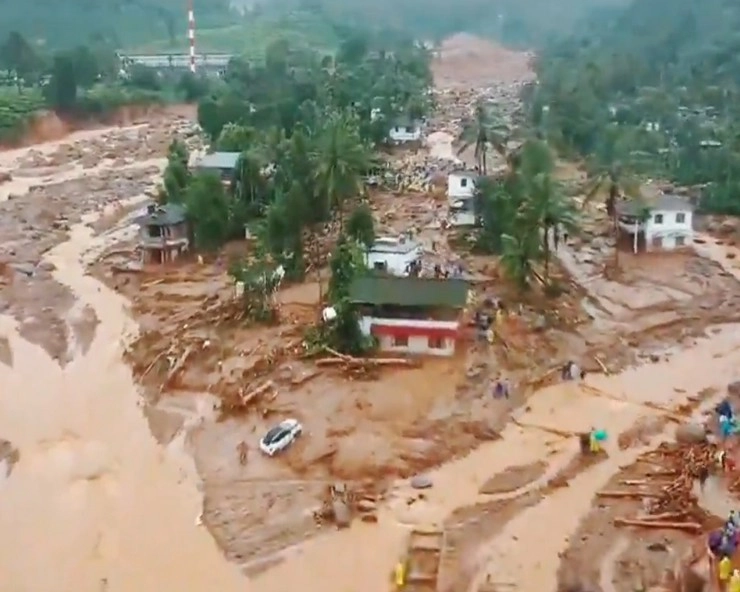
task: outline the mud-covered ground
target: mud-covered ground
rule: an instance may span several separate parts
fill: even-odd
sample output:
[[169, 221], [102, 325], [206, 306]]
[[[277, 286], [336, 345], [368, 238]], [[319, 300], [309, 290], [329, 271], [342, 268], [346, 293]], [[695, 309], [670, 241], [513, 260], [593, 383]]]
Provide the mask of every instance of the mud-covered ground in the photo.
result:
[[[303, 331], [316, 320], [319, 287], [314, 279], [282, 289], [279, 326], [248, 327], [234, 318], [233, 286], [226, 273], [228, 258], [248, 252], [248, 245], [232, 245], [222, 258], [124, 274], [114, 269], [135, 255], [124, 216], [155, 187], [166, 149], [174, 134], [191, 135], [191, 124], [177, 115], [158, 117], [146, 124], [44, 146], [32, 154], [0, 153], [0, 172], [9, 171], [13, 180], [0, 184], [2, 253], [2, 308], [17, 318], [26, 338], [45, 347], [63, 365], [88, 347], [97, 323], [93, 311], [75, 306], [70, 292], [52, 279], [48, 264], [39, 264], [42, 252], [67, 238], [69, 227], [87, 212], [108, 206], [94, 230], [110, 237], [110, 249], [91, 271], [126, 296], [141, 327], [141, 337], [130, 345], [127, 358], [147, 395], [144, 410], [153, 434], [162, 444], [183, 438], [195, 460], [204, 493], [203, 521], [229, 559], [250, 568], [285, 557], [284, 550], [328, 530], [312, 514], [324, 500], [327, 483], [342, 479], [353, 489], [368, 487], [398, 493], [398, 478], [436, 471], [441, 481], [453, 458], [459, 459], [451, 473], [473, 460], [465, 454], [483, 445], [514, 464], [498, 475], [484, 463], [476, 469], [473, 493], [457, 499], [452, 489], [470, 487], [460, 480], [446, 493], [436, 483], [428, 501], [401, 488], [405, 499], [387, 502], [395, 517], [429, 509], [441, 513], [447, 537], [440, 582], [443, 590], [485, 589], [493, 542], [511, 536], [509, 550], [527, 543], [529, 534], [520, 518], [541, 517], [552, 507], [554, 538], [568, 531], [558, 499], [583, 502], [575, 488], [609, 463], [585, 463], [570, 447], [576, 432], [590, 428], [589, 422], [625, 415], [625, 430], [614, 436], [627, 447], [647, 444], [679, 409], [653, 402], [683, 398], [679, 390], [632, 396], [642, 383], [627, 376], [618, 390], [602, 372], [612, 374], [639, 363], [664, 364], [739, 316], [738, 286], [731, 269], [736, 263], [710, 235], [700, 235], [695, 254], [620, 256], [620, 274], [607, 280], [603, 273], [614, 253], [599, 209], [587, 210], [585, 232], [560, 249], [552, 270], [565, 293], [553, 300], [537, 288], [523, 299], [501, 276], [495, 258], [474, 256], [461, 247], [465, 238], [439, 229], [447, 207], [444, 191], [376, 192], [371, 198], [381, 234], [415, 230], [430, 263], [463, 263], [478, 300], [493, 296], [515, 304], [494, 346], [465, 342], [452, 360], [422, 360], [420, 367], [385, 368], [372, 380], [356, 380], [338, 370], [320, 369], [301, 347]], [[431, 128], [454, 138], [464, 117], [481, 94], [502, 105], [507, 117], [517, 117], [516, 93], [532, 77], [526, 66], [528, 58], [463, 35], [446, 44], [435, 66], [440, 107]], [[662, 566], [661, 546], [628, 545], [642, 534], [622, 530], [607, 537], [611, 513], [633, 511], [628, 502], [599, 502], [570, 539], [563, 572], [576, 570], [581, 577], [615, 579], [620, 590], [633, 586], [627, 574], [644, 569], [652, 577]], [[259, 453], [256, 443], [267, 428], [287, 416], [302, 420], [305, 435], [285, 454], [269, 460]], [[543, 394], [536, 389], [556, 382], [558, 366], [572, 358], [591, 372], [587, 386]], [[216, 407], [267, 383], [271, 385], [245, 410], [220, 417]], [[502, 372], [514, 385], [511, 402], [492, 399], [489, 381]], [[624, 569], [617, 560], [609, 578], [599, 569], [604, 555], [621, 555], [628, 546]], [[12, 352], [0, 344], [0, 360], [12, 364]], [[667, 537], [662, 544], [680, 550], [683, 542]], [[504, 550], [494, 559], [503, 565], [513, 557]], [[246, 463], [239, 461], [240, 444], [247, 445]], [[419, 155], [396, 153], [394, 160], [413, 159]], [[514, 408], [520, 408], [515, 424], [507, 422]], [[567, 180], [579, 175], [572, 169], [562, 173]]]
[[[143, 336], [130, 347], [129, 358], [154, 403], [148, 412], [154, 433], [165, 442], [175, 436], [186, 417], [204, 404], [203, 393], [227, 402], [270, 381], [272, 386], [245, 411], [217, 422], [205, 421], [188, 436], [204, 486], [205, 502], [204, 520], [228, 556], [247, 565], [320, 532], [311, 515], [323, 499], [326, 483], [337, 478], [354, 484], [371, 478], [381, 484], [422, 472], [468, 452], [482, 442], [496, 438], [512, 410], [524, 402], [533, 389], [554, 382], [558, 365], [572, 358], [589, 370], [617, 372], [626, 365], [663, 359], [682, 345], [689, 345], [708, 325], [735, 318], [736, 281], [716, 264], [691, 253], [662, 257], [621, 255], [622, 274], [616, 282], [603, 279], [604, 260], [611, 254], [604, 224], [597, 211], [586, 213], [592, 221], [582, 236], [569, 240], [553, 268], [564, 292], [556, 301], [536, 290], [523, 299], [501, 276], [495, 258], [475, 256], [460, 247], [464, 237], [439, 229], [447, 210], [444, 190], [402, 194], [376, 191], [371, 197], [380, 235], [412, 230], [425, 247], [427, 263], [461, 263], [474, 282], [477, 298], [494, 297], [522, 304], [501, 329], [499, 341], [491, 347], [468, 341], [453, 360], [424, 360], [419, 368], [385, 369], [378, 380], [356, 381], [341, 372], [317, 368], [300, 347], [303, 330], [317, 318], [318, 287], [315, 282], [287, 287], [280, 292], [281, 324], [275, 327], [250, 327], [232, 320], [228, 304], [234, 287], [226, 272], [228, 259], [248, 253], [248, 245], [231, 245], [227, 254], [202, 266], [195, 262], [128, 275], [113, 271], [127, 257], [121, 249], [98, 266], [98, 274], [128, 297], [141, 326]], [[468, 70], [463, 87], [449, 82], [460, 69], [460, 47], [471, 41], [462, 35], [437, 64], [440, 108], [430, 126], [453, 136], [481, 92], [469, 81], [480, 75], [479, 64]], [[498, 63], [507, 71], [485, 93], [515, 118], [517, 93], [527, 78], [526, 56], [508, 55]], [[286, 417], [297, 417], [305, 427], [304, 437], [280, 458], [266, 459], [257, 450], [258, 439], [272, 424]], [[492, 399], [489, 382], [501, 372], [514, 384], [514, 397], [508, 402]], [[243, 441], [250, 450], [246, 464], [240, 464], [238, 449]], [[412, 162], [418, 155], [402, 151], [391, 158]], [[468, 54], [477, 55], [482, 46], [477, 42], [468, 45]]]
[[41, 262], [43, 253], [67, 239], [70, 226], [82, 220], [84, 214], [103, 211], [110, 217], [119, 217], [127, 204], [146, 197], [153, 189], [163, 166], [167, 147], [175, 133], [189, 133], [190, 124], [179, 111], [174, 114], [164, 113], [154, 117], [151, 123], [135, 125], [106, 132], [78, 132], [70, 140], [39, 145], [37, 149], [0, 152], [0, 171], [11, 177], [0, 185], [0, 312], [14, 316], [20, 324], [21, 333], [26, 339], [43, 347], [64, 365], [89, 346], [97, 323], [93, 310], [77, 307], [69, 290], [53, 280], [51, 264]]

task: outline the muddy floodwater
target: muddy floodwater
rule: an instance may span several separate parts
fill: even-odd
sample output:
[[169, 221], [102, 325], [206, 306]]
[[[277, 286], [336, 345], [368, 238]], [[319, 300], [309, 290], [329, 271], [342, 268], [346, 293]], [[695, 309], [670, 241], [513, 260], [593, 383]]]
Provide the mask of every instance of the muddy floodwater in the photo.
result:
[[136, 389], [127, 366], [121, 360], [125, 336], [136, 330], [122, 299], [85, 274], [82, 253], [93, 246], [89, 227], [73, 228], [72, 239], [48, 253], [48, 260], [56, 264], [56, 278], [73, 290], [77, 297], [94, 308], [101, 322], [91, 349], [63, 369], [41, 349], [20, 339], [7, 319], [1, 329], [9, 337], [14, 356], [13, 367], [0, 366], [3, 391], [0, 401], [0, 432], [22, 452], [10, 478], [0, 485], [0, 571], [5, 590], [92, 592], [137, 590], [141, 592], [225, 590], [244, 590], [243, 580], [234, 567], [226, 563], [207, 532], [194, 524], [201, 505], [187, 454], [176, 447], [161, 449], [149, 433], [139, 405]]

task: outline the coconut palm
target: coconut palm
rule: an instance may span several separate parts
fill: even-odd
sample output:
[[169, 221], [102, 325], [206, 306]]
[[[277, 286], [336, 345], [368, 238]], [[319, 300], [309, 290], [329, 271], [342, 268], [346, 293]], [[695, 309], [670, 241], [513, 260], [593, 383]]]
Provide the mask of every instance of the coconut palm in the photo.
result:
[[493, 149], [506, 159], [507, 155], [507, 144], [508, 138], [505, 128], [493, 118], [489, 108], [483, 101], [478, 101], [472, 118], [464, 124], [458, 140], [460, 144], [458, 151], [458, 155], [474, 145], [474, 154], [478, 169], [483, 175], [487, 175], [487, 159], [489, 147]]
[[356, 120], [348, 113], [333, 114], [318, 138], [316, 151], [313, 156], [316, 167], [315, 179], [318, 191], [325, 195], [332, 210], [337, 212], [341, 226], [343, 222], [344, 205], [346, 200], [358, 195], [364, 190], [363, 175], [372, 165], [372, 154], [369, 146], [361, 141]]

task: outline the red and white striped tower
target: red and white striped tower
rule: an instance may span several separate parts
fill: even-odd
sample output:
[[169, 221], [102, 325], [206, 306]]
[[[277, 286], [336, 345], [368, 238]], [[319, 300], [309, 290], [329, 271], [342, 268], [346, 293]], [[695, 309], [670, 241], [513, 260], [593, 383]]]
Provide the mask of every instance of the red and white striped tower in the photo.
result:
[[193, 5], [193, 0], [190, 0], [188, 8], [188, 27], [189, 47], [190, 69], [191, 73], [195, 73], [196, 69], [195, 44], [195, 23]]

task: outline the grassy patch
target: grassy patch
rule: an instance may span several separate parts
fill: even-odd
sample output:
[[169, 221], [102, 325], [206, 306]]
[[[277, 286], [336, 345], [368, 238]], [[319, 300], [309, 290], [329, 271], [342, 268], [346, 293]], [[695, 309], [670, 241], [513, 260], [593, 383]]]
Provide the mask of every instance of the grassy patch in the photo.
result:
[[[267, 16], [246, 16], [243, 20], [227, 27], [196, 30], [196, 48], [199, 53], [214, 53], [218, 52], [233, 53], [256, 59], [262, 58], [266, 48], [274, 41], [285, 38], [293, 47], [308, 47], [331, 50], [336, 45], [336, 37], [332, 28], [325, 22], [305, 13], [295, 13], [283, 17]], [[188, 38], [177, 39], [174, 45], [168, 40], [161, 40], [134, 48], [131, 53], [186, 53], [188, 49]]]
[[0, 87], [0, 141], [11, 141], [23, 134], [26, 127], [35, 113], [44, 108], [44, 98], [38, 90], [25, 89], [21, 94], [15, 87]]

